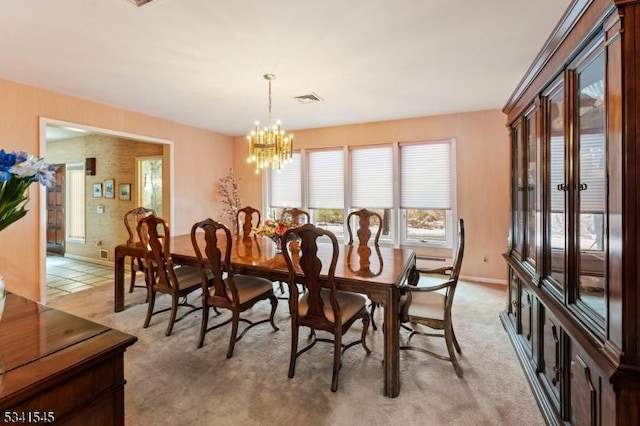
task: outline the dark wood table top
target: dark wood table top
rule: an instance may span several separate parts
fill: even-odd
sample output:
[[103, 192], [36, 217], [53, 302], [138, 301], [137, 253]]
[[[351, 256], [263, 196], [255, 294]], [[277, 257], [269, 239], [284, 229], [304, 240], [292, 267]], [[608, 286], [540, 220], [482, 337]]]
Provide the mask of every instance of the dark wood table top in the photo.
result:
[[0, 386], [0, 406], [10, 406], [10, 402], [22, 398], [39, 383], [49, 380], [53, 377], [61, 375], [81, 362], [107, 354], [111, 351], [118, 350], [131, 345], [136, 341], [136, 337], [43, 305], [12, 293], [8, 293], [5, 301], [4, 312], [0, 320]]
[[[386, 247], [373, 248], [348, 245], [341, 245], [340, 249], [335, 274], [336, 279], [343, 283], [350, 282], [357, 284], [366, 284], [375, 287], [397, 286], [401, 285], [408, 271], [415, 264], [415, 251], [408, 249], [401, 249]], [[246, 239], [234, 239], [231, 256], [231, 263], [241, 272], [245, 269], [250, 269], [254, 274], [262, 272], [264, 276], [276, 279], [281, 279], [287, 275], [287, 268], [283, 255], [276, 252], [276, 244], [267, 237], [254, 236]], [[181, 235], [170, 238], [170, 250], [175, 261], [179, 263], [192, 264], [196, 261], [195, 253], [189, 235]], [[326, 244], [318, 244], [320, 258], [330, 259], [330, 246]], [[323, 266], [323, 274], [328, 270], [328, 261]], [[327, 256], [322, 256], [325, 251]]]

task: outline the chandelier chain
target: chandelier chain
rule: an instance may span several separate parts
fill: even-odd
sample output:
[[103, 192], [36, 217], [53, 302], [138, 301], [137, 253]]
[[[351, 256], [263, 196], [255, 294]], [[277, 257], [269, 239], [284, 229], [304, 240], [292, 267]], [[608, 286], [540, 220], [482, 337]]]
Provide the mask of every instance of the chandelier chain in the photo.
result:
[[268, 110], [269, 112], [268, 117], [269, 127], [271, 127], [272, 123], [272, 98], [271, 79], [268, 79], [269, 96], [268, 99], [269, 101], [268, 106]]

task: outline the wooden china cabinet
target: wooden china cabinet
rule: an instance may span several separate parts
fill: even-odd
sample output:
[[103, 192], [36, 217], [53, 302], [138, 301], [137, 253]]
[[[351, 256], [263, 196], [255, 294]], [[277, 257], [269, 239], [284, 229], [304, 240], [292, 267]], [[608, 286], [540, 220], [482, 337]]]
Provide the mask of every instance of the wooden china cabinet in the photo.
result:
[[605, 425], [640, 425], [640, 209], [640, 0], [574, 0], [505, 106], [512, 145], [511, 224], [508, 249], [509, 299], [501, 318], [548, 424]]

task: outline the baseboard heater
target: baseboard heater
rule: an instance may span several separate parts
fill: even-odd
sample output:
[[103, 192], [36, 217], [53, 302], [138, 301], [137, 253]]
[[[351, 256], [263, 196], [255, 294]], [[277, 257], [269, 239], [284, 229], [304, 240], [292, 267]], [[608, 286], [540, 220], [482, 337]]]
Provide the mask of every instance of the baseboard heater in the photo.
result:
[[450, 258], [431, 256], [418, 255], [416, 258], [416, 267], [419, 269], [432, 269], [442, 267], [452, 263], [452, 259]]

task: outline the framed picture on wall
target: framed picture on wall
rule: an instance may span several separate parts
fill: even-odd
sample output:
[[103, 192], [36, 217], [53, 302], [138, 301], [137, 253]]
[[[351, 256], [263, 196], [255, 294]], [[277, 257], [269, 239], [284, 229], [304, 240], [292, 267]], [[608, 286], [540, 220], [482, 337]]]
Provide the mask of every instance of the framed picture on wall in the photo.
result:
[[119, 184], [119, 199], [127, 201], [131, 200], [131, 184], [125, 183], [127, 184]]
[[92, 186], [92, 193], [94, 198], [100, 198], [103, 196], [102, 193], [102, 183], [94, 183]]
[[113, 198], [115, 197], [114, 192], [114, 180], [112, 179], [108, 179], [104, 181], [104, 197], [107, 198]]

